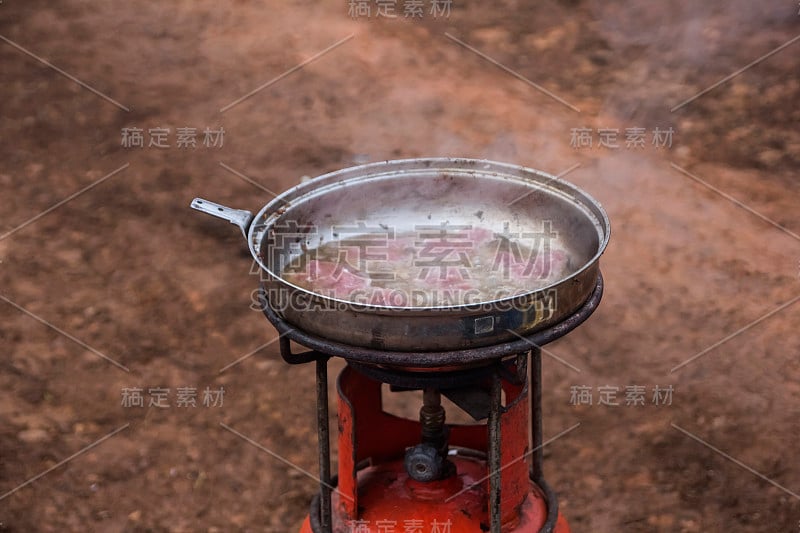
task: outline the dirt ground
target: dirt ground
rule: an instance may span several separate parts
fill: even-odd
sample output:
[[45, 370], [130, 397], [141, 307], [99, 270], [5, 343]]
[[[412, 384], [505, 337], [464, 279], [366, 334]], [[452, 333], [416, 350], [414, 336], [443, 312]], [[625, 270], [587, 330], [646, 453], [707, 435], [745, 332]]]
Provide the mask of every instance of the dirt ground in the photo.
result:
[[[221, 369], [276, 338], [276, 332], [249, 304], [256, 281], [238, 230], [187, 208], [195, 195], [253, 211], [301, 179], [361, 162], [420, 156], [486, 157], [560, 173], [580, 163], [567, 177], [603, 203], [612, 221], [612, 241], [601, 263], [606, 282], [605, 300], [588, 323], [548, 348], [581, 372], [544, 358], [545, 437], [581, 425], [546, 446], [546, 473], [575, 532], [800, 532], [800, 468], [796, 459], [800, 420], [800, 305], [791, 305], [800, 294], [800, 107], [800, 44], [796, 41], [678, 109], [671, 109], [799, 35], [798, 4], [787, 0], [691, 2], [453, 1], [450, 14], [433, 17], [427, 0], [423, 18], [398, 18], [350, 17], [347, 2], [276, 1], [58, 2], [4, 0], [0, 5], [0, 140], [0, 531], [295, 531], [307, 510], [316, 483], [263, 449], [315, 473], [314, 369], [283, 364], [273, 343], [220, 373]], [[234, 102], [351, 34], [350, 40], [232, 106]], [[567, 106], [458, 43], [455, 37], [563, 100]], [[625, 406], [625, 386], [645, 386], [646, 406]], [[123, 146], [123, 128], [142, 128], [144, 147]], [[125, 389], [143, 388], [145, 407], [123, 406]], [[197, 128], [196, 148], [178, 146], [178, 128]], [[646, 145], [626, 147], [626, 128], [645, 128]], [[575, 405], [570, 396], [579, 387], [591, 387], [594, 405]], [[205, 146], [204, 129], [224, 129], [223, 146]], [[673, 386], [670, 405], [653, 405], [653, 389]], [[654, 129], [674, 131], [671, 147], [651, 144]], [[618, 129], [617, 148], [600, 146], [602, 129]], [[617, 405], [598, 405], [605, 386], [618, 387]], [[169, 389], [165, 407], [148, 406], [154, 388]], [[579, 128], [590, 129], [592, 148], [570, 142]], [[150, 145], [157, 128], [170, 128], [165, 149]], [[179, 387], [196, 391], [196, 408], [181, 403]], [[417, 408], [403, 395], [394, 408], [411, 412]], [[264, 448], [260, 449], [220, 426], [221, 422]], [[206, 388], [225, 397], [203, 397]]]

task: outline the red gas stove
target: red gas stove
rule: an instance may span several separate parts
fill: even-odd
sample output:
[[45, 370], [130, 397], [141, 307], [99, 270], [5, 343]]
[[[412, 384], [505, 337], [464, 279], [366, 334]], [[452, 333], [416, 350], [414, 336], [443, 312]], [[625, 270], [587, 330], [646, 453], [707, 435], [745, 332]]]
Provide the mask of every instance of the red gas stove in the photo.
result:
[[[556, 324], [530, 336], [491, 346], [444, 352], [401, 353], [348, 345], [323, 339], [290, 326], [270, 306], [264, 289], [261, 293], [262, 310], [280, 334], [280, 348], [283, 359], [290, 364], [316, 363], [320, 487], [299, 533], [570, 533], [569, 525], [559, 512], [557, 498], [543, 478], [541, 347], [571, 331], [592, 314], [602, 298], [603, 284], [601, 275], [591, 296], [575, 313]], [[342, 357], [348, 363], [337, 379], [338, 433], [338, 476], [331, 473], [327, 364], [330, 357]], [[423, 399], [418, 420], [405, 419], [383, 411], [381, 384], [389, 384], [392, 391], [421, 390]], [[475, 424], [449, 425], [441, 401], [443, 395], [471, 416]], [[293, 354], [290, 340], [310, 350]]]

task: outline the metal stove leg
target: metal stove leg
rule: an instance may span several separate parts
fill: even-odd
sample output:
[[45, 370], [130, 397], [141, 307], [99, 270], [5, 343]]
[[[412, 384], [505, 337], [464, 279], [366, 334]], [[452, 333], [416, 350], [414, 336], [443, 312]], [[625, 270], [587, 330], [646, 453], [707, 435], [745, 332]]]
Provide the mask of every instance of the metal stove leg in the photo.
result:
[[540, 488], [544, 494], [547, 507], [547, 518], [539, 533], [550, 533], [554, 531], [558, 516], [558, 501], [556, 495], [545, 481], [543, 471], [543, 450], [542, 395], [542, 371], [541, 348], [537, 346], [530, 351], [530, 379], [529, 386], [531, 417], [531, 445], [533, 450], [530, 468], [530, 477]]
[[541, 400], [542, 396], [542, 381], [541, 348], [537, 346], [531, 350], [530, 372], [530, 384], [529, 388], [531, 415], [531, 444], [533, 451], [530, 467], [530, 474], [532, 479], [537, 483], [543, 479], [543, 451], [542, 444], [543, 440], [542, 433], [543, 433]]
[[328, 358], [320, 354], [316, 361], [317, 411], [318, 446], [319, 454], [320, 497], [319, 514], [321, 533], [332, 533], [331, 490], [331, 476], [330, 453], [328, 396], [327, 365]]
[[488, 446], [488, 464], [490, 479], [489, 510], [491, 533], [501, 533], [501, 513], [500, 509], [501, 491], [501, 461], [500, 422], [502, 407], [501, 390], [501, 381], [499, 368], [494, 368], [491, 377], [491, 395], [489, 416], [487, 421], [489, 441]]

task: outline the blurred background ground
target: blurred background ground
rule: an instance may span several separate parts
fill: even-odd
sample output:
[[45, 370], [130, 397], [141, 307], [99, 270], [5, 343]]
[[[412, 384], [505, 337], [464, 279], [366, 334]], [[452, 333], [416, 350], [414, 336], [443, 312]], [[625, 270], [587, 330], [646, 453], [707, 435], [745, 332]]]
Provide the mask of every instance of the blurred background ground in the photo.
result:
[[[550, 349], [580, 369], [580, 374], [547, 357], [544, 362], [545, 437], [582, 424], [546, 448], [546, 473], [575, 532], [656, 531], [799, 531], [800, 475], [795, 455], [800, 425], [800, 305], [789, 306], [672, 373], [675, 366], [800, 295], [800, 183], [799, 43], [793, 44], [672, 113], [670, 109], [800, 34], [799, 6], [789, 1], [664, 2], [520, 1], [482, 2], [453, 0], [450, 16], [413, 18], [385, 18], [349, 16], [345, 1], [111, 3], [7, 1], [0, 4], [0, 34], [111, 97], [127, 111], [55, 72], [7, 42], [0, 43], [0, 199], [0, 483], [0, 531], [293, 531], [303, 519], [315, 482], [221, 428], [220, 421], [311, 472], [316, 471], [312, 368], [284, 365], [274, 343], [221, 374], [218, 370], [277, 336], [261, 315], [248, 307], [256, 280], [238, 231], [187, 209], [194, 195], [255, 211], [272, 197], [219, 163], [277, 192], [311, 176], [362, 162], [421, 156], [488, 157], [558, 173], [580, 163], [567, 177], [605, 204], [613, 225], [612, 242], [602, 261], [607, 293], [595, 317]], [[635, 407], [597, 405], [597, 387], [674, 387], [672, 405]], [[169, 408], [121, 406], [123, 388], [170, 388]], [[344, 45], [223, 112], [219, 110], [351, 33]], [[580, 109], [561, 104], [446, 37], [447, 32]], [[12, 494], [6, 492], [127, 423], [110, 439]], [[129, 373], [32, 318], [10, 301], [129, 368]], [[786, 489], [772, 485], [670, 425], [687, 430]], [[143, 128], [145, 148], [122, 147], [122, 128]], [[119, 172], [24, 227], [18, 226], [126, 164]], [[176, 147], [176, 128], [198, 128], [197, 148]], [[594, 406], [570, 405], [573, 386], [593, 387]], [[147, 147], [149, 128], [169, 127], [168, 148]], [[198, 408], [177, 407], [177, 387], [196, 387]], [[625, 148], [625, 129], [645, 128], [646, 146]], [[686, 175], [685, 170], [781, 226], [771, 224]], [[576, 128], [591, 128], [593, 147], [574, 147], [570, 137]], [[674, 130], [672, 146], [655, 147], [650, 142], [654, 128]], [[223, 406], [203, 407], [204, 388], [225, 390]], [[204, 128], [225, 130], [222, 147], [202, 145]], [[598, 145], [602, 128], [619, 130], [616, 149]], [[402, 396], [394, 408], [413, 412], [416, 407]]]

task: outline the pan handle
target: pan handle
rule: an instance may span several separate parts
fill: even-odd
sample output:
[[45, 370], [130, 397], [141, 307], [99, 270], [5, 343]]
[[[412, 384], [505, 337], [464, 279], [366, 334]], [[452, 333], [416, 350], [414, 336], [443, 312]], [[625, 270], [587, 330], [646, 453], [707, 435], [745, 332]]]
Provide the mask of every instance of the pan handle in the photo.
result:
[[235, 209], [201, 198], [195, 198], [191, 203], [192, 208], [228, 221], [233, 224], [237, 225], [241, 230], [246, 240], [247, 239], [249, 227], [253, 219], [253, 215], [250, 211]]

